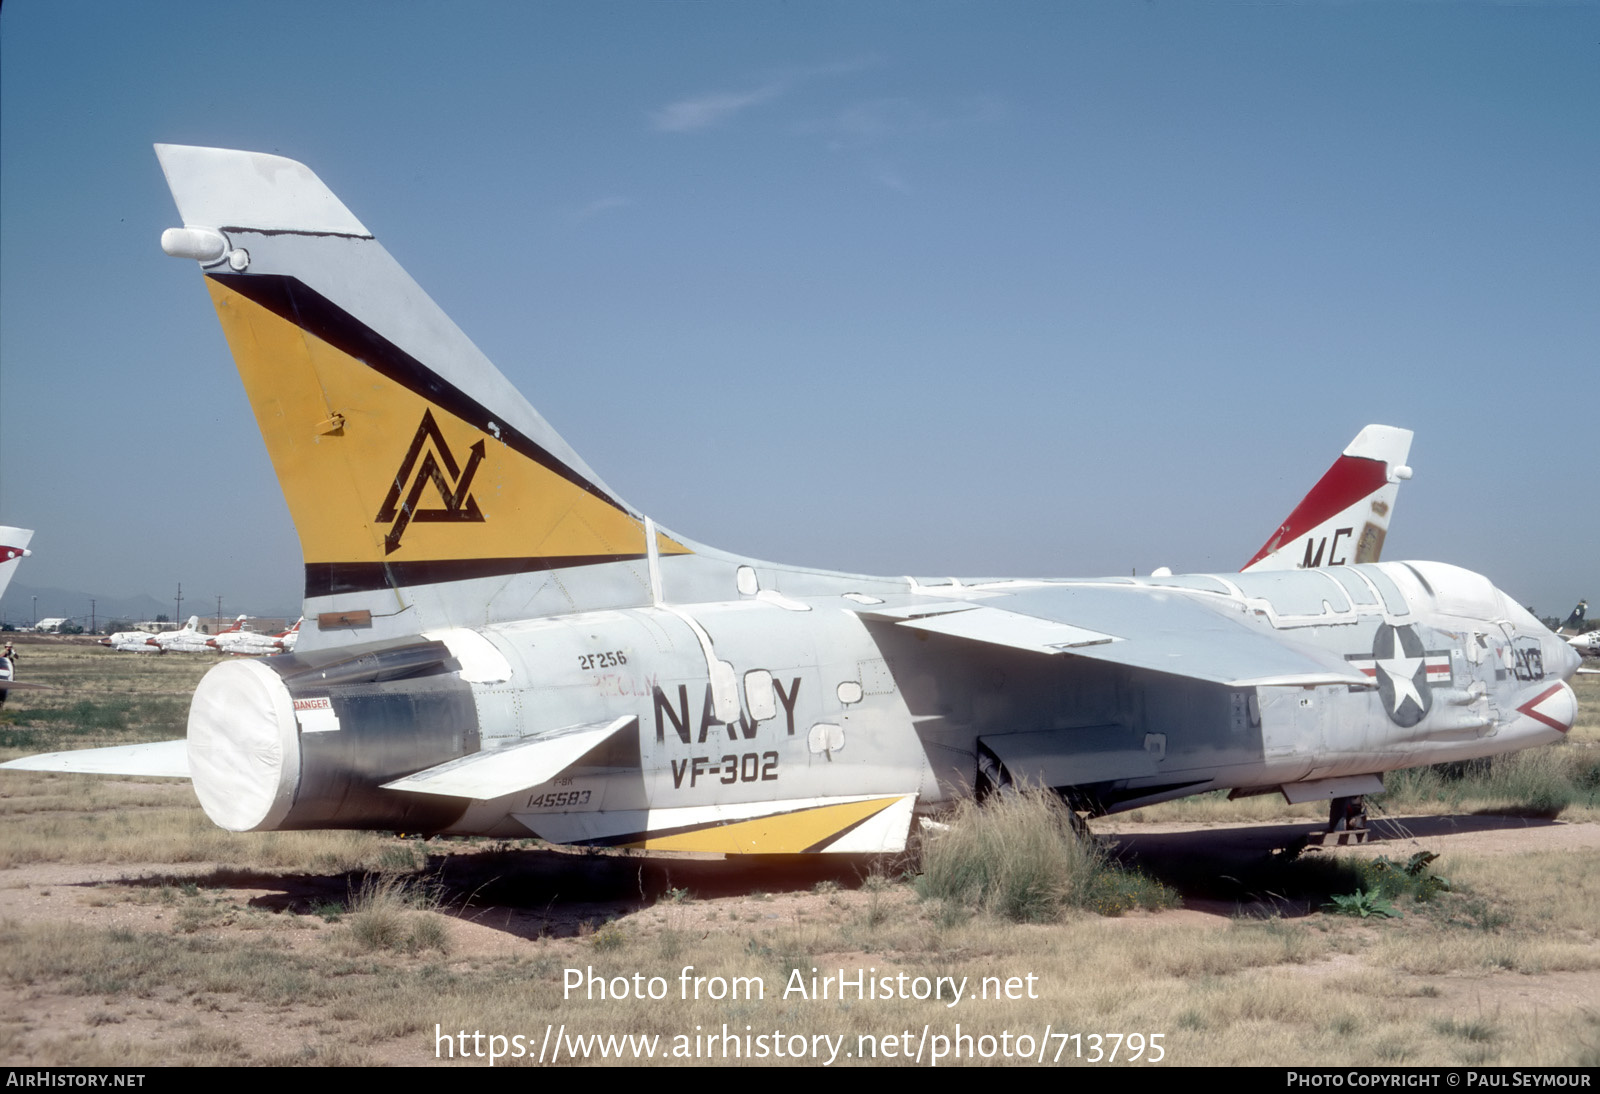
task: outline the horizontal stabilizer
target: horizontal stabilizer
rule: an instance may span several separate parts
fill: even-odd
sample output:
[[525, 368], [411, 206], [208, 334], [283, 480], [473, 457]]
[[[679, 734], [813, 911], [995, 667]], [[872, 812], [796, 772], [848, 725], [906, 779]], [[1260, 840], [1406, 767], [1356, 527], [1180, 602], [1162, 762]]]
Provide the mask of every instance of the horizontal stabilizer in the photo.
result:
[[444, 763], [383, 785], [384, 789], [432, 794], [487, 801], [549, 782], [587, 753], [627, 727], [637, 727], [637, 716], [626, 716], [607, 723], [583, 724], [555, 731], [531, 741], [499, 749], [481, 752]]
[[183, 778], [190, 778], [186, 738], [169, 741], [40, 754], [3, 763], [0, 767], [10, 769], [90, 774]]

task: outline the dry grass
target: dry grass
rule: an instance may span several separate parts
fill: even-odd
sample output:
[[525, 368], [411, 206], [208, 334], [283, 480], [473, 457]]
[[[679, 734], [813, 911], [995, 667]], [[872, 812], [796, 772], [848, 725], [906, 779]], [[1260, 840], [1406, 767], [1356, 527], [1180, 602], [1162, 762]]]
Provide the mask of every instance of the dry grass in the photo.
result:
[[415, 877], [387, 874], [365, 877], [351, 899], [344, 925], [351, 952], [389, 951], [406, 955], [434, 951], [444, 954], [449, 949], [449, 933], [445, 919], [440, 913], [443, 903], [439, 886]]
[[[1600, 746], [1600, 675], [1587, 674], [1574, 676], [1571, 683], [1579, 701], [1579, 713], [1568, 739], [1576, 744], [1592, 747]], [[1587, 659], [1586, 667], [1600, 667], [1600, 663], [1593, 659]]]
[[381, 868], [397, 848], [409, 859], [409, 851], [388, 834], [364, 832], [298, 832], [230, 833], [214, 827], [201, 811], [188, 783], [180, 780], [104, 778], [36, 772], [5, 772], [0, 790], [0, 819], [6, 838], [0, 841], [0, 869], [41, 862], [85, 863], [212, 862], [262, 869], [313, 869], [328, 872]]
[[948, 830], [924, 838], [918, 891], [948, 907], [968, 907], [1017, 922], [1050, 922], [1060, 918], [1070, 909], [1084, 909], [1111, 916], [1138, 909], [1157, 909], [1176, 906], [1176, 894], [1135, 871], [1113, 863], [1097, 845], [1074, 831], [1071, 814], [1051, 792], [1035, 790], [990, 797], [984, 804], [962, 801], [948, 821]]
[[[269, 914], [251, 935], [238, 932], [248, 913], [209, 891], [146, 891], [138, 898], [170, 909], [167, 929], [134, 931], [35, 923], [0, 926], [0, 982], [21, 1013], [39, 998], [76, 997], [109, 1016], [160, 1003], [169, 1014], [279, 1014], [300, 1044], [264, 1053], [253, 1037], [224, 1045], [225, 1029], [208, 1025], [140, 1047], [133, 1060], [196, 1063], [338, 1058], [415, 1060], [431, 1053], [434, 1027], [542, 1035], [546, 1021], [586, 1034], [677, 1035], [746, 1025], [809, 1037], [955, 1027], [975, 1036], [1042, 1029], [1163, 1033], [1169, 1062], [1230, 1065], [1284, 1060], [1328, 1064], [1575, 1064], [1596, 1044], [1584, 1006], [1542, 1004], [1536, 1023], [1519, 1007], [1487, 1004], [1482, 1017], [1462, 1005], [1462, 989], [1484, 995], [1493, 978], [1595, 968], [1596, 905], [1584, 888], [1553, 923], [1505, 893], [1525, 889], [1542, 897], [1572, 878], [1535, 857], [1501, 856], [1493, 863], [1465, 859], [1452, 867], [1465, 888], [1399, 923], [1369, 924], [1327, 919], [1236, 921], [1222, 928], [1078, 914], [1051, 925], [1018, 924], [979, 913], [951, 923], [907, 885], [659, 903], [569, 938], [529, 939], [515, 955], [485, 961], [435, 946], [405, 923], [444, 921], [410, 907], [402, 885], [380, 882], [331, 926], [310, 915]], [[811, 978], [846, 975], [966, 978], [968, 997], [953, 1007], [945, 1000], [814, 998]], [[87, 1022], [69, 1038], [16, 1037], [9, 1059], [82, 1063], [115, 1058], [122, 1019]], [[602, 977], [659, 976], [671, 990], [667, 1002], [605, 997], [567, 988], [567, 968]], [[705, 981], [762, 985], [757, 998], [680, 998], [683, 968]], [[985, 977], [1029, 985], [1036, 999], [972, 1000]], [[1472, 901], [1497, 908], [1500, 926], [1482, 927]]]
[[173, 739], [184, 736], [189, 699], [203, 674], [220, 659], [214, 654], [147, 654], [119, 653], [93, 643], [50, 642], [19, 645], [19, 679], [49, 685], [53, 690], [14, 691], [0, 710], [0, 749], [11, 750], [6, 757], [34, 752]]

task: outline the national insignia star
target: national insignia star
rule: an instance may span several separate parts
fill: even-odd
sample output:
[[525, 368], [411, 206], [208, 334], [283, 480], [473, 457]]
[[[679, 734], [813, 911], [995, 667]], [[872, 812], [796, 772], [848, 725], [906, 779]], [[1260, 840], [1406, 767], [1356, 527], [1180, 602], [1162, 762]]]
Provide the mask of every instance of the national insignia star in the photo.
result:
[[1420, 657], [1395, 656], [1390, 658], [1376, 661], [1376, 666], [1390, 681], [1393, 692], [1393, 710], [1397, 714], [1405, 699], [1410, 698], [1420, 710], [1427, 707], [1415, 685], [1415, 677], [1424, 659]]

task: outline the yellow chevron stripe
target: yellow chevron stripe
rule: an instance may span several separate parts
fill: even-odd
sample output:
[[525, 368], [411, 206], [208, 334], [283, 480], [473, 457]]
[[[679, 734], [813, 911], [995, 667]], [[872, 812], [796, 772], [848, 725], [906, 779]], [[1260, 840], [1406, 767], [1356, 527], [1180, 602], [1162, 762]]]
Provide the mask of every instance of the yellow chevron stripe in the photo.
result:
[[789, 854], [802, 852], [873, 816], [898, 801], [898, 796], [834, 804], [720, 824], [711, 824], [693, 831], [647, 838], [630, 846], [653, 850], [717, 852], [732, 854]]

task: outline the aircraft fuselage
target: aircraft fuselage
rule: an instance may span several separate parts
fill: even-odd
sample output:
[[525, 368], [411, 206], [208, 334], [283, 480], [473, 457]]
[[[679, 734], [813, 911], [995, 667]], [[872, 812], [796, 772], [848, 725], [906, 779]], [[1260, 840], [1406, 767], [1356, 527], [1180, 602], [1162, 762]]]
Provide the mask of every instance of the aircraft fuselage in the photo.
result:
[[[226, 726], [190, 731], [190, 748], [253, 750], [268, 740], [284, 754], [269, 779], [241, 796], [237, 763], [224, 759], [209, 791], [205, 765], [195, 766], [196, 788], [215, 821], [231, 828], [389, 827], [460, 834], [538, 835], [556, 842], [728, 851], [891, 850], [902, 844], [912, 812], [1002, 782], [1053, 786], [1080, 807], [1099, 813], [1217, 788], [1280, 789], [1302, 801], [1366, 786], [1385, 770], [1494, 754], [1560, 739], [1575, 716], [1575, 701], [1564, 680], [1577, 663], [1568, 646], [1478, 575], [1437, 564], [1389, 563], [1329, 570], [1078, 582], [1009, 582], [863, 595], [844, 577], [838, 593], [588, 612], [279, 657], [253, 668], [279, 712], [241, 729], [235, 702]], [[918, 626], [978, 607], [1038, 617], [1060, 601], [1077, 621], [1099, 600], [1127, 596], [1158, 622], [1164, 611], [1151, 593], [1253, 630], [1348, 673], [1347, 678], [1282, 675], [1241, 681], [1172, 652], [1170, 670], [1089, 655], [1109, 642], [1036, 654]], [[552, 738], [552, 726], [595, 734], [594, 743], [551, 777], [501, 794], [487, 773], [435, 795], [407, 777], [475, 757], [506, 756]], [[238, 809], [253, 794], [265, 804], [258, 814]], [[196, 693], [203, 721], [208, 688], [223, 666]]]

